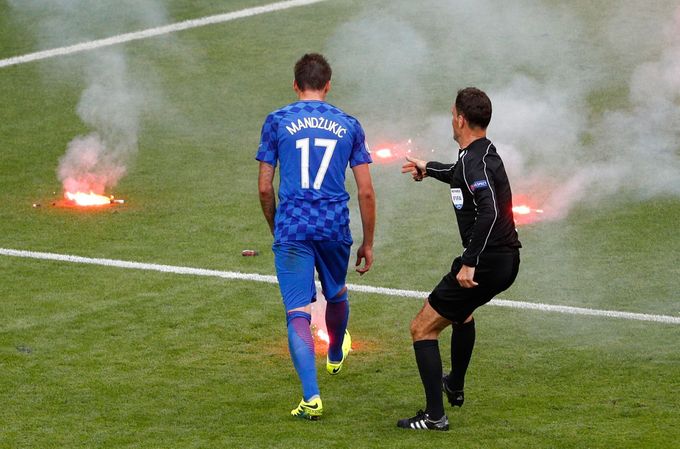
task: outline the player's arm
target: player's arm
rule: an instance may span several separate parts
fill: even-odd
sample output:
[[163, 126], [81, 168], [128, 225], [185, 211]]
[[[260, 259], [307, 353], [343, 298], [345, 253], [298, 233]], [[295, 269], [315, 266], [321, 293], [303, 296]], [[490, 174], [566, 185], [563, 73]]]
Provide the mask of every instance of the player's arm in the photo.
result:
[[478, 188], [473, 194], [476, 205], [476, 218], [471, 231], [471, 237], [462, 256], [462, 264], [469, 266], [476, 266], [478, 262], [480, 254], [484, 251], [487, 242], [498, 217], [498, 207], [495, 201], [496, 196], [494, 191], [493, 179], [489, 178], [488, 183], [488, 187]]
[[446, 183], [450, 183], [453, 175], [453, 170], [454, 164], [445, 164], [434, 161], [429, 162], [408, 156], [406, 156], [407, 162], [402, 165], [401, 173], [410, 173], [415, 181], [420, 181], [424, 178], [429, 176]]
[[[356, 271], [362, 275], [370, 269], [373, 262], [373, 248], [376, 211], [375, 195], [368, 163], [354, 166], [352, 169], [357, 186], [358, 200], [362, 224], [363, 234], [363, 241], [357, 252]], [[363, 267], [359, 265], [364, 261]]]
[[423, 178], [427, 176], [426, 171], [426, 166], [427, 162], [423, 160], [418, 159], [407, 156], [406, 158], [407, 162], [402, 165], [401, 172], [404, 173], [410, 173], [414, 181], [422, 181]]
[[470, 183], [470, 188], [474, 187], [473, 195], [476, 206], [476, 218], [472, 230], [471, 237], [461, 257], [464, 268], [459, 272], [457, 279], [462, 287], [472, 287], [477, 285], [473, 280], [474, 268], [478, 264], [480, 254], [484, 251], [487, 242], [498, 217], [498, 206], [496, 202], [494, 179], [483, 160], [479, 160], [466, 166], [466, 178]]
[[448, 164], [435, 161], [430, 161], [425, 164], [424, 170], [424, 174], [445, 183], [450, 184], [453, 176], [453, 169], [456, 164]]
[[276, 201], [273, 183], [275, 171], [275, 167], [265, 162], [260, 162], [259, 167], [258, 186], [260, 203], [263, 213], [273, 236], [274, 232], [274, 222], [276, 210]]

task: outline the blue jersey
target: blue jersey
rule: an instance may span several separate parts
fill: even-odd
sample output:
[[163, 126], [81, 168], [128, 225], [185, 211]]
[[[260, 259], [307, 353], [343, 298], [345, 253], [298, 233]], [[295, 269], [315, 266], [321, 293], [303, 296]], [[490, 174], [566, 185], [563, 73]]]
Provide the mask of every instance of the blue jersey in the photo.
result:
[[348, 194], [345, 188], [345, 174], [348, 167], [372, 162], [365, 141], [365, 134], [359, 122], [339, 109], [323, 101], [298, 101], [269, 114], [263, 125], [256, 160], [276, 166], [280, 161], [280, 184], [278, 192], [279, 202], [275, 218], [275, 242], [310, 240], [352, 241], [349, 226]]

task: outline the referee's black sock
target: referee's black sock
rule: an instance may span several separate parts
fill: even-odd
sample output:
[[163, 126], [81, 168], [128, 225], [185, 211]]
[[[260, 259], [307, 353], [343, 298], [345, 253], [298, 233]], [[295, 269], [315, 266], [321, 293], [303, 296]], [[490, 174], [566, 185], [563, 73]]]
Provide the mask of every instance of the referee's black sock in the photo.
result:
[[474, 319], [467, 323], [457, 324], [452, 325], [451, 346], [451, 357], [452, 367], [451, 376], [449, 376], [449, 388], [454, 391], [462, 391], [464, 388], [465, 375], [471, 358], [475, 341], [475, 324]]
[[444, 409], [441, 386], [442, 370], [442, 363], [437, 340], [420, 340], [413, 343], [415, 356], [421, 379], [424, 387], [426, 399], [426, 412], [432, 420], [439, 420], [444, 414]]

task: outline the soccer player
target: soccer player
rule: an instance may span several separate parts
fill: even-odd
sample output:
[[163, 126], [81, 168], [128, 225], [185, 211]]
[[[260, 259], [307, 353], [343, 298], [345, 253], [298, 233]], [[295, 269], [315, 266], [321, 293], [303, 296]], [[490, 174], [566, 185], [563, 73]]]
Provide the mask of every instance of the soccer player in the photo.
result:
[[[501, 159], [492, 143], [486, 136], [486, 130], [491, 118], [492, 107], [488, 96], [480, 89], [466, 88], [459, 91], [451, 111], [454, 140], [460, 145], [456, 163], [450, 164], [407, 158], [401, 173], [410, 173], [417, 182], [429, 176], [448, 184], [464, 250], [453, 262], [450, 270], [430, 294], [424, 305], [412, 322], [410, 328], [416, 360], [426, 397], [426, 408], [413, 417], [398, 420], [397, 427], [420, 430], [449, 430], [449, 423], [443, 407], [442, 388], [452, 406], [462, 406], [464, 399], [464, 379], [475, 341], [475, 325], [472, 312], [512, 285], [518, 272], [520, 243], [515, 229], [510, 185]], [[442, 377], [442, 363], [437, 340], [440, 332], [452, 324], [451, 347], [452, 371]]]
[[[347, 166], [351, 167], [356, 183], [364, 239], [357, 251], [356, 270], [361, 276], [370, 269], [373, 262], [373, 241], [375, 221], [375, 196], [368, 164], [372, 162], [360, 122], [324, 100], [331, 87], [331, 67], [321, 54], [306, 54], [295, 63], [293, 88], [299, 100], [269, 114], [263, 124], [260, 143], [256, 158], [259, 162], [259, 195], [263, 213], [274, 237], [273, 249], [277, 276], [286, 313], [289, 348], [293, 363], [302, 385], [303, 396], [298, 406], [290, 412], [293, 416], [315, 420], [322, 415], [322, 403], [316, 376], [314, 344], [310, 328], [312, 303], [316, 300], [314, 273], [316, 269], [327, 304], [325, 319], [330, 340], [326, 366], [328, 373], [334, 375], [340, 371], [351, 346], [351, 338], [347, 330], [349, 307], [347, 288], [345, 282], [352, 242], [349, 225], [348, 194], [345, 188], [345, 177]], [[277, 161], [280, 166], [279, 203], [276, 207], [273, 182]]]

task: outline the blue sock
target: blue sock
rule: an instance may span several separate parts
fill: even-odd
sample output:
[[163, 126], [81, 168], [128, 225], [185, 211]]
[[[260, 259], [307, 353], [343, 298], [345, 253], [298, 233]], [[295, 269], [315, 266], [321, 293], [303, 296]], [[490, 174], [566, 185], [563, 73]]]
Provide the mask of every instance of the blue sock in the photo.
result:
[[320, 394], [317, 382], [315, 360], [314, 346], [310, 326], [312, 316], [308, 313], [297, 311], [287, 313], [288, 340], [290, 353], [293, 363], [302, 384], [303, 393], [303, 397], [306, 402], [314, 396]]
[[343, 357], [342, 347], [345, 331], [347, 327], [349, 315], [349, 303], [345, 295], [345, 299], [339, 302], [327, 302], [325, 319], [329, 338], [328, 359], [332, 362], [341, 362]]

